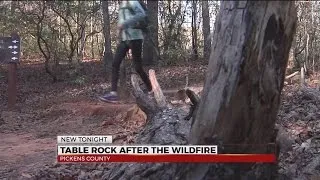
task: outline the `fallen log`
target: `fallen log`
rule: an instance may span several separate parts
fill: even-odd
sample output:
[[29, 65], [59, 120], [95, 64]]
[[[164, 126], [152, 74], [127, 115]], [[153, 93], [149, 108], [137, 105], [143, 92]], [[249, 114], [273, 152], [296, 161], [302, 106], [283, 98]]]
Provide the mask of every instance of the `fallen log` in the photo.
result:
[[[179, 180], [210, 179], [228, 179], [241, 176], [246, 177], [253, 177], [255, 173], [260, 173], [260, 175], [269, 174], [272, 167], [269, 165], [257, 165], [251, 170], [246, 169], [244, 170], [238, 168], [242, 166], [235, 165], [217, 164], [213, 163], [209, 164], [198, 164], [188, 163], [184, 164], [180, 163], [121, 163], [119, 164], [113, 163], [109, 171], [103, 175], [102, 179], [109, 180], [124, 180], [131, 179], [144, 180], [155, 179], [166, 180], [175, 179]], [[138, 84], [137, 76], [133, 74], [131, 78], [134, 89], [134, 95], [136, 95], [138, 106], [148, 111], [152, 111], [152, 113], [147, 113], [148, 119], [146, 125], [137, 138], [135, 144], [148, 145], [184, 145], [189, 144], [190, 132], [193, 122], [194, 121], [186, 121], [184, 117], [188, 113], [180, 109], [167, 106], [161, 108], [156, 105], [155, 99], [151, 99], [143, 93]], [[200, 99], [194, 92], [187, 88], [186, 93], [195, 107], [190, 113], [194, 115]], [[223, 147], [222, 143], [215, 139], [211, 139], [211, 144], [216, 144], [220, 147]], [[185, 171], [191, 168], [193, 173], [186, 176]], [[148, 103], [152, 108], [145, 107]], [[191, 118], [195, 118], [192, 115]]]
[[[133, 85], [133, 90], [136, 97], [138, 106], [147, 111], [147, 122], [145, 127], [139, 135], [135, 143], [144, 145], [148, 144], [161, 145], [175, 144], [176, 145], [183, 145], [188, 144], [188, 136], [190, 131], [191, 123], [190, 121], [185, 121], [184, 116], [188, 113], [183, 110], [169, 107], [167, 104], [161, 104], [165, 99], [158, 99], [158, 102], [160, 102], [161, 106], [156, 102], [156, 98], [152, 99], [143, 93], [138, 84], [137, 75], [133, 74], [131, 77], [131, 81]], [[173, 179], [179, 165], [175, 163], [123, 163], [121, 164], [114, 164], [113, 168], [108, 173], [104, 175], [102, 179], [114, 180], [123, 179]], [[159, 93], [157, 98], [161, 98], [161, 90], [159, 85], [153, 87], [155, 92]], [[154, 72], [152, 73], [153, 81], [153, 85], [158, 83]]]
[[299, 71], [297, 71], [285, 77], [285, 80], [288, 80], [293, 77], [299, 74]]

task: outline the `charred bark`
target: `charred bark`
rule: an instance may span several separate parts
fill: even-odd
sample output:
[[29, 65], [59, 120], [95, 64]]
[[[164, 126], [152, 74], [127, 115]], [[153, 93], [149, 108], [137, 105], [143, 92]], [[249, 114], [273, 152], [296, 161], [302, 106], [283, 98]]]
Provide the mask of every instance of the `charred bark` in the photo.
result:
[[[216, 23], [212, 52], [210, 58], [204, 89], [196, 111], [192, 118], [194, 123], [191, 128], [191, 121], [185, 121], [181, 115], [187, 114], [179, 109], [173, 109], [167, 106], [148, 113], [148, 121], [144, 129], [137, 138], [136, 144], [216, 144], [220, 147], [225, 147], [229, 144], [236, 144], [240, 145], [238, 149], [227, 147], [218, 152], [249, 153], [274, 153], [266, 146], [253, 146], [259, 144], [275, 144], [276, 135], [275, 124], [276, 117], [280, 102], [280, 96], [285, 77], [285, 71], [292, 41], [296, 26], [296, 13], [293, 1], [223, 1]], [[275, 179], [277, 164], [248, 164], [244, 165], [234, 164], [196, 164], [158, 163], [154, 164], [148, 163], [117, 164], [103, 179], [188, 179], [192, 180], [217, 179]], [[137, 103], [148, 112], [147, 107], [143, 107], [143, 103]]]
[[[188, 97], [190, 100], [192, 104], [191, 103], [189, 113], [185, 118], [185, 120], [190, 120], [193, 116], [195, 113], [199, 103], [200, 99], [196, 93], [189, 89], [188, 88], [185, 92]], [[193, 121], [192, 120], [191, 124], [192, 126], [194, 122], [194, 118]]]
[[[148, 97], [140, 88], [138, 78], [135, 74], [131, 75], [131, 81], [133, 88], [133, 92], [138, 105], [147, 115], [147, 123], [145, 127], [138, 137], [137, 136], [136, 144], [149, 144], [164, 145], [173, 144], [180, 145], [187, 144], [188, 135], [190, 131], [190, 121], [185, 121], [184, 118], [186, 112], [182, 110], [172, 108], [165, 104], [167, 106], [162, 106], [161, 102], [165, 102], [160, 86], [159, 86], [153, 70], [150, 70], [149, 73], [152, 79], [152, 84], [154, 92], [159, 92], [159, 95], [157, 95], [153, 98]], [[124, 163], [122, 164], [114, 164], [114, 167], [108, 173], [103, 176], [103, 179], [113, 180], [124, 179], [173, 179], [179, 165], [175, 163]]]
[[[200, 144], [206, 143], [205, 139], [216, 133], [223, 139], [225, 143], [269, 143], [270, 130], [274, 128], [274, 123], [280, 100], [280, 96], [285, 76], [285, 70], [296, 24], [296, 13], [294, 7], [294, 3], [288, 2], [278, 2], [274, 1], [266, 2], [241, 1], [237, 2], [228, 2], [222, 3], [216, 26], [216, 31], [214, 37], [213, 52], [209, 64], [205, 86], [196, 117], [195, 124], [192, 130], [192, 134], [191, 143]], [[262, 113], [267, 115], [261, 118]]]

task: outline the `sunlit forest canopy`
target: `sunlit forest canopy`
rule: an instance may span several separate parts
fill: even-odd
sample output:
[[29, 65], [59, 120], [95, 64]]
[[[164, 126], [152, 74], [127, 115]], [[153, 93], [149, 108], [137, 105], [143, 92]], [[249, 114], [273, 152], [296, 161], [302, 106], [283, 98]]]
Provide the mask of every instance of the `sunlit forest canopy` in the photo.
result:
[[[110, 27], [110, 34], [112, 51], [115, 50], [117, 40], [117, 18], [120, 1], [108, 1], [107, 6], [103, 6], [101, 1], [0, 1], [1, 16], [0, 25], [2, 36], [8, 36], [13, 31], [18, 31], [22, 39], [22, 56], [24, 60], [36, 61], [45, 59], [44, 55], [51, 60], [47, 60], [54, 64], [72, 62], [81, 62], [87, 59], [102, 59], [105, 47], [104, 44], [104, 23], [109, 23]], [[203, 22], [202, 11], [202, 3], [197, 1], [159, 1], [157, 5], [157, 9], [149, 9], [149, 14], [156, 13], [158, 20], [150, 18], [150, 22], [155, 22], [158, 30], [157, 35], [158, 44], [161, 56], [167, 57], [163, 64], [170, 64], [185, 60], [191, 57], [193, 52], [192, 39], [195, 37], [197, 53], [201, 59], [203, 52], [203, 45], [202, 26]], [[209, 13], [209, 19], [214, 19], [217, 13], [219, 8], [219, 1], [209, 1], [207, 6]], [[211, 20], [209, 26], [211, 33], [214, 28], [214, 20]], [[104, 11], [109, 16], [106, 22]], [[195, 23], [193, 23], [193, 15], [195, 18]], [[41, 45], [42, 50], [38, 49]]]

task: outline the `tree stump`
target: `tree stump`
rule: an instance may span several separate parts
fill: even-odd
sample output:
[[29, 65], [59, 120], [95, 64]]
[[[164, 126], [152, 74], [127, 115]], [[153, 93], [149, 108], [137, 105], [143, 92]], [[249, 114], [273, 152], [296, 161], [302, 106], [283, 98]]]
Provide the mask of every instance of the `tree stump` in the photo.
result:
[[[165, 106], [160, 107], [158, 103], [164, 99], [153, 100], [148, 97], [135, 85], [134, 91], [139, 107], [145, 111], [148, 119], [146, 126], [137, 139], [137, 144], [155, 144], [159, 145], [180, 144], [217, 144], [225, 147], [229, 144], [242, 145], [237, 148], [232, 147], [226, 148], [218, 152], [259, 153], [271, 153], [268, 144], [275, 143], [276, 136], [275, 123], [280, 101], [280, 97], [285, 77], [285, 71], [288, 60], [289, 52], [296, 26], [296, 14], [294, 2], [288, 1], [223, 1], [216, 21], [213, 45], [203, 92], [197, 108], [192, 117], [192, 121], [184, 120], [185, 111]], [[117, 164], [105, 175], [103, 179], [171, 179], [187, 179], [194, 180], [217, 179], [275, 179], [277, 164], [227, 164], [219, 164], [209, 163], [205, 164], [177, 163], [123, 163]], [[133, 85], [136, 77], [132, 77]], [[191, 128], [191, 121], [195, 122]], [[266, 146], [257, 146], [261, 144]]]

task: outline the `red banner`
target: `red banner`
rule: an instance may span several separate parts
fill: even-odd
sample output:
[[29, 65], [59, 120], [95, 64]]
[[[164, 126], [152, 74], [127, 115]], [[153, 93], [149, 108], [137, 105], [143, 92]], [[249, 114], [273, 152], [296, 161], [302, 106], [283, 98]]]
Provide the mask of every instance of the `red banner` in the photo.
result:
[[276, 163], [276, 156], [273, 154], [224, 154], [208, 155], [204, 154], [198, 155], [200, 154], [186, 155], [177, 154], [163, 155], [164, 154], [158, 155], [149, 155], [143, 154], [143, 155], [121, 154], [123, 155], [118, 154], [102, 155], [93, 154], [91, 155], [88, 154], [84, 155], [58, 155], [57, 159], [59, 163], [60, 162], [175, 162], [206, 163], [210, 162], [223, 163], [253, 163], [257, 162], [264, 163]]

